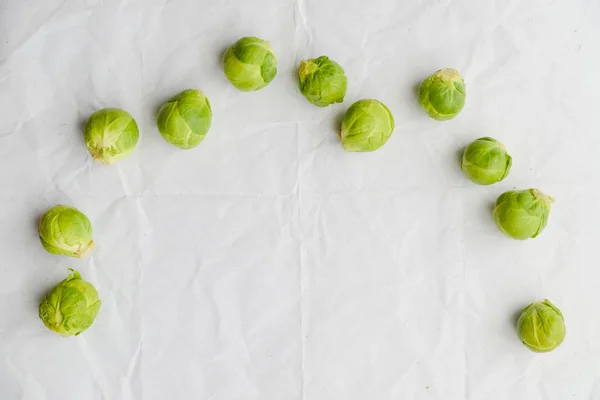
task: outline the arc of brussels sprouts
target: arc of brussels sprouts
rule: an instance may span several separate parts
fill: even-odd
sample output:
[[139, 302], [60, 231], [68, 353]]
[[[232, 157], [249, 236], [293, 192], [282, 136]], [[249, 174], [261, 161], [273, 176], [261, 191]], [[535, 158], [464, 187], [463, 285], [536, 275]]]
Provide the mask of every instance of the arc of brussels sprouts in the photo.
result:
[[128, 112], [117, 108], [106, 108], [95, 112], [90, 117], [84, 127], [84, 140], [87, 148], [92, 157], [97, 161], [106, 164], [112, 164], [126, 157], [132, 153], [139, 140], [139, 130], [136, 122]]
[[70, 268], [71, 273], [67, 278], [56, 285], [43, 299], [39, 305], [39, 317], [47, 328], [66, 337], [74, 335], [78, 335], [88, 329], [93, 323], [101, 307], [101, 302], [97, 291], [93, 285], [82, 279], [80, 273]]
[[212, 114], [210, 102], [201, 90], [188, 89], [171, 98], [159, 111], [157, 118], [157, 124], [159, 132], [166, 141], [182, 149], [190, 149], [195, 147], [203, 141], [210, 128], [212, 120]]
[[275, 77], [277, 73], [277, 60], [270, 43], [261, 39], [254, 37], [245, 37], [240, 39], [225, 52], [223, 59], [224, 72], [229, 81], [239, 90], [248, 92], [258, 90], [268, 85]]
[[347, 77], [342, 67], [334, 61], [325, 56], [322, 56], [315, 59], [309, 59], [301, 62], [299, 70], [299, 89], [309, 102], [320, 107], [325, 107], [331, 104], [343, 102], [347, 87]]
[[493, 138], [486, 137], [477, 139], [467, 146], [464, 152], [461, 166], [462, 170], [469, 179], [475, 183], [482, 185], [489, 185], [501, 181], [509, 174], [512, 163], [512, 158], [507, 152], [503, 144]]
[[563, 341], [566, 335], [566, 328], [563, 315], [559, 309], [548, 300], [532, 303], [523, 310], [517, 322], [517, 330], [519, 338], [526, 347], [535, 352], [550, 352], [559, 346]]
[[53, 254], [65, 255], [77, 258], [82, 258], [88, 254], [94, 247], [94, 242], [92, 239], [92, 227], [88, 218], [76, 208], [64, 205], [57, 205], [46, 212], [41, 218], [38, 227], [38, 231], [41, 242], [45, 250]]
[[345, 150], [351, 152], [367, 152], [376, 150], [383, 146], [388, 140], [393, 132], [395, 123], [392, 113], [384, 104], [377, 100], [369, 99], [364, 99], [356, 102], [350, 106], [343, 119], [340, 135]]
[[466, 93], [465, 85], [462, 77], [455, 69], [447, 68], [437, 71], [422, 82], [419, 92], [419, 100], [420, 104], [430, 117], [440, 121], [452, 119], [458, 115], [463, 108], [465, 103]]
[[524, 240], [537, 237], [543, 230], [547, 224], [553, 198], [536, 189], [530, 189], [518, 191], [508, 191], [499, 196], [496, 202], [493, 212], [493, 217], [496, 224], [500, 230], [510, 237], [519, 240]]

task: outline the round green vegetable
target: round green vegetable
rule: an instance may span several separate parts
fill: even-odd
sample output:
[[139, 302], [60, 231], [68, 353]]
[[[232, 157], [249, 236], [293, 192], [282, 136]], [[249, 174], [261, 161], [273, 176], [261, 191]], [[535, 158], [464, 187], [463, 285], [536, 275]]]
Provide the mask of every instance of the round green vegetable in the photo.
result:
[[377, 150], [387, 142], [394, 130], [394, 119], [392, 114], [388, 108], [382, 103], [377, 100], [369, 99], [364, 99], [356, 102], [350, 106], [345, 115], [342, 124], [340, 135], [345, 150], [351, 152], [367, 152]]
[[38, 227], [38, 231], [41, 242], [46, 251], [55, 254], [65, 255], [78, 258], [86, 256], [94, 247], [94, 242], [92, 239], [92, 227], [88, 218], [76, 208], [63, 205], [57, 205], [46, 212], [41, 218]]
[[420, 86], [420, 91], [419, 100], [420, 104], [429, 116], [437, 120], [448, 120], [457, 116], [464, 106], [465, 102], [466, 93], [464, 81], [456, 69], [446, 68], [437, 71], [422, 82]]
[[90, 327], [93, 323], [98, 313], [101, 306], [101, 301], [96, 290], [93, 285], [82, 279], [80, 273], [70, 268], [72, 272], [67, 278], [59, 283], [44, 297], [39, 306], [39, 317], [47, 328], [60, 334], [66, 337], [74, 335], [78, 335]]
[[190, 89], [182, 92], [169, 100], [159, 111], [157, 119], [157, 124], [159, 131], [164, 139], [168, 142], [182, 149], [189, 149], [195, 147], [202, 142], [210, 128], [212, 120], [212, 113], [210, 103], [208, 99], [202, 91]]
[[545, 227], [547, 223], [553, 198], [544, 194], [540, 191], [536, 189], [530, 189], [518, 191], [508, 191], [499, 196], [496, 202], [493, 212], [494, 221], [500, 230], [510, 237], [521, 240], [537, 237]]
[[254, 91], [263, 88], [274, 79], [277, 73], [277, 61], [271, 46], [268, 42], [255, 37], [243, 37], [227, 50], [223, 57], [224, 71], [227, 78], [236, 88], [242, 91]]
[[123, 110], [115, 108], [107, 108], [94, 112], [87, 122], [84, 128], [84, 140], [89, 152], [95, 160], [105, 164], [112, 164], [130, 155], [134, 149], [139, 139], [139, 132], [137, 124], [131, 115], [127, 112]]
[[347, 87], [347, 78], [343, 69], [340, 65], [324, 55], [315, 59], [311, 59], [302, 61], [299, 71], [299, 89], [309, 102], [320, 107], [325, 107], [331, 104], [343, 102]]
[[537, 352], [548, 352], [553, 350], [563, 342], [566, 334], [566, 329], [562, 312], [556, 306], [547, 300], [532, 303], [523, 310], [517, 322], [517, 329], [518, 335], [523, 344], [531, 350]]
[[492, 138], [485, 137], [473, 141], [465, 150], [462, 160], [462, 170], [469, 179], [475, 183], [482, 185], [489, 185], [501, 181], [509, 174], [512, 163], [512, 159], [508, 154], [503, 144]]

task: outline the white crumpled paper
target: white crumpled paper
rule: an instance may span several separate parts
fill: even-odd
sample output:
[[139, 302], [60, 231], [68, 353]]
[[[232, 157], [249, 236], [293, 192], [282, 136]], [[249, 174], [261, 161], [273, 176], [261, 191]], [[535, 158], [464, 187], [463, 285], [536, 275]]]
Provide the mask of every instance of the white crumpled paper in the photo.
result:
[[[117, 400], [126, 399], [287, 400], [484, 399], [531, 400], [600, 399], [600, 264], [597, 259], [600, 240], [600, 3], [596, 0], [369, 0], [122, 0], [2, 0], [0, 4], [0, 400]], [[93, 327], [79, 337], [65, 339], [47, 330], [37, 317], [37, 303], [48, 289], [67, 276], [69, 267], [78, 269], [99, 291], [104, 304]], [[204, 143], [185, 152], [167, 144], [156, 131], [154, 115], [166, 99], [186, 88], [202, 89], [213, 103], [214, 123]], [[139, 122], [142, 137], [133, 155], [112, 167], [93, 163], [82, 140], [82, 125], [92, 112], [102, 107], [122, 107]], [[498, 231], [491, 220], [491, 205], [502, 191], [535, 187], [556, 198], [548, 226], [539, 239], [513, 242]], [[47, 254], [38, 242], [36, 224], [38, 217], [57, 202], [74, 205], [90, 216], [98, 248], [84, 261]], [[279, 60], [279, 75], [267, 88], [255, 93], [239, 93], [223, 76], [219, 57], [232, 42], [250, 34], [271, 41]], [[389, 142], [375, 153], [345, 153], [336, 134], [345, 108], [360, 98], [378, 98], [392, 109], [398, 127]], [[513, 326], [522, 307], [547, 296], [564, 311], [568, 332], [564, 344], [551, 354], [534, 354], [520, 344]], [[322, 109], [309, 104], [297, 90], [296, 67], [303, 58], [327, 55], [345, 67], [350, 85], [345, 103]], [[414, 95], [420, 81], [442, 66], [458, 68], [467, 82], [467, 105], [458, 118], [443, 123], [428, 119]], [[463, 146], [481, 135], [502, 140], [515, 160], [507, 180], [486, 188], [469, 183], [457, 163]]]

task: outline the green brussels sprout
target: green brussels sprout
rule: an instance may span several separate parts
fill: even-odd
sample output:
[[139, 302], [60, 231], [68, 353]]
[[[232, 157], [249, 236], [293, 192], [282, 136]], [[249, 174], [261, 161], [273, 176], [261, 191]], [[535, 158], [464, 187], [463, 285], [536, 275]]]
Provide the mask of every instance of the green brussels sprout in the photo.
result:
[[508, 154], [503, 144], [492, 138], [484, 137], [473, 141], [465, 150], [462, 160], [462, 170], [469, 179], [475, 183], [482, 185], [489, 185], [501, 181], [509, 174], [512, 163], [512, 158]]
[[202, 142], [210, 128], [212, 120], [212, 115], [211, 106], [209, 101], [202, 91], [190, 89], [184, 91], [170, 99], [159, 111], [157, 119], [157, 124], [159, 131], [164, 139], [168, 142], [182, 149], [189, 149], [195, 147]]
[[508, 191], [499, 196], [496, 202], [493, 212], [493, 217], [496, 224], [500, 230], [513, 239], [523, 240], [537, 237], [545, 227], [547, 223], [553, 198], [544, 194], [540, 191], [536, 189], [530, 189], [518, 191]]
[[566, 328], [563, 315], [559, 309], [548, 300], [532, 303], [523, 310], [517, 322], [517, 329], [518, 335], [523, 344], [531, 350], [535, 352], [550, 352], [560, 345], [563, 341], [566, 335]]
[[71, 273], [67, 278], [56, 285], [43, 299], [39, 305], [39, 317], [47, 328], [66, 337], [74, 335], [78, 335], [90, 327], [93, 323], [98, 313], [101, 306], [101, 302], [97, 291], [92, 284], [82, 279], [80, 273], [70, 268]]
[[347, 78], [343, 69], [340, 65], [324, 55], [315, 59], [311, 59], [302, 61], [299, 71], [299, 89], [309, 102], [320, 107], [325, 107], [334, 103], [339, 103], [343, 102], [347, 87]]
[[419, 100], [420, 104], [429, 116], [437, 120], [448, 120], [457, 116], [464, 106], [465, 102], [466, 93], [464, 81], [456, 69], [446, 68], [437, 71], [422, 82], [419, 92]]
[[92, 157], [97, 161], [106, 164], [112, 164], [126, 157], [132, 153], [139, 139], [139, 131], [136, 122], [130, 114], [123, 110], [115, 108], [107, 108], [94, 112], [85, 124], [84, 131], [84, 140], [88, 150]]
[[46, 212], [41, 218], [38, 227], [38, 231], [41, 242], [44, 248], [49, 252], [53, 254], [65, 255], [78, 258], [82, 258], [88, 254], [94, 247], [94, 242], [92, 239], [92, 227], [88, 218], [76, 208], [63, 205], [57, 205]]
[[368, 99], [364, 99], [356, 102], [350, 106], [343, 119], [340, 135], [345, 150], [351, 152], [367, 152], [377, 150], [387, 142], [394, 130], [394, 119], [392, 114], [388, 108], [382, 103], [377, 100]]
[[264, 87], [274, 79], [277, 73], [277, 61], [270, 43], [255, 37], [245, 37], [240, 39], [226, 51], [223, 58], [224, 70], [226, 76], [231, 83], [239, 90], [248, 92], [258, 90]]

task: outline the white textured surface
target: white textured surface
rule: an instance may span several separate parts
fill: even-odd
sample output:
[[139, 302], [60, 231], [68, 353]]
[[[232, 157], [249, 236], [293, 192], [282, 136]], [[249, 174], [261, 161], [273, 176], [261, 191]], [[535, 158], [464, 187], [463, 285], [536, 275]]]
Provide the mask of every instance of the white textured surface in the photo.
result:
[[[389, 0], [136, 0], [4, 0], [0, 2], [0, 396], [2, 400], [240, 399], [283, 400], [483, 399], [530, 400], [600, 399], [600, 265], [598, 261], [600, 214], [600, 3], [596, 0], [431, 0], [411, 1]], [[104, 303], [94, 326], [80, 337], [65, 339], [46, 330], [36, 314], [40, 295], [66, 275], [68, 267], [76, 268], [98, 288]], [[203, 89], [213, 104], [214, 124], [204, 143], [186, 152], [166, 144], [155, 129], [154, 114], [165, 99], [188, 87]], [[134, 155], [114, 166], [94, 164], [83, 145], [81, 125], [94, 110], [107, 106], [125, 108], [139, 121], [142, 137]], [[546, 231], [537, 239], [521, 243], [502, 237], [493, 224], [489, 208], [501, 191], [536, 187], [557, 198]], [[76, 260], [45, 253], [37, 239], [36, 220], [45, 209], [57, 203], [72, 204], [90, 216], [98, 247], [88, 259]], [[229, 44], [247, 34], [271, 40], [279, 60], [279, 75], [266, 89], [255, 93], [239, 93], [224, 79], [219, 58]], [[358, 98], [378, 98], [391, 108], [398, 126], [388, 145], [371, 154], [345, 154], [335, 133], [345, 108]], [[565, 343], [553, 353], [538, 356], [521, 346], [514, 331], [515, 316], [523, 306], [547, 296], [564, 311], [568, 332]], [[296, 90], [295, 69], [301, 59], [326, 54], [344, 66], [350, 79], [346, 103], [322, 109], [310, 105]], [[418, 107], [414, 89], [424, 77], [441, 67], [456, 67], [467, 83], [467, 105], [458, 119], [442, 123], [431, 120]], [[456, 162], [461, 148], [479, 136], [493, 136], [504, 143], [515, 160], [511, 176], [493, 187], [479, 187], [465, 180]]]

